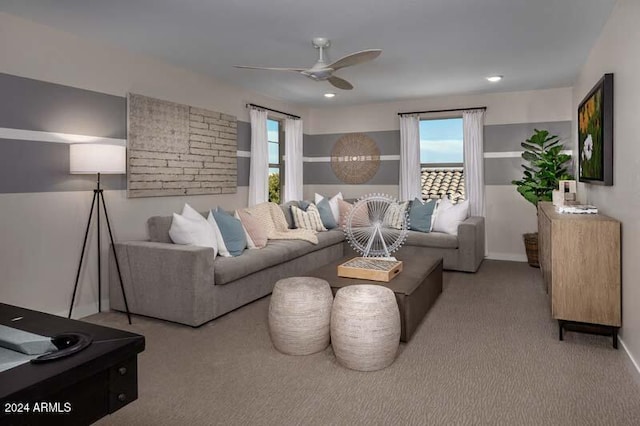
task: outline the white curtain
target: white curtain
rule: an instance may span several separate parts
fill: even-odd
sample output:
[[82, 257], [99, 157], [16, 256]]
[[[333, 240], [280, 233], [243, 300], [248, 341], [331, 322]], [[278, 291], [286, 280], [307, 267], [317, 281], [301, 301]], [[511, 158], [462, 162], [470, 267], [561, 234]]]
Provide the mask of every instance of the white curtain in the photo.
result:
[[285, 147], [284, 180], [284, 193], [283, 202], [303, 199], [303, 124], [301, 119], [285, 119]]
[[400, 162], [399, 185], [399, 200], [403, 201], [412, 200], [415, 198], [421, 198], [420, 177], [420, 154], [419, 115], [402, 115], [400, 118]]
[[250, 169], [249, 185], [248, 206], [253, 206], [268, 201], [268, 171], [269, 167], [268, 154], [267, 114], [266, 110], [253, 109], [250, 109], [251, 133], [251, 146]]
[[470, 207], [470, 215], [475, 216], [485, 216], [485, 195], [484, 172], [483, 139], [485, 110], [468, 110], [463, 113], [463, 134], [464, 156], [464, 175], [467, 197]]

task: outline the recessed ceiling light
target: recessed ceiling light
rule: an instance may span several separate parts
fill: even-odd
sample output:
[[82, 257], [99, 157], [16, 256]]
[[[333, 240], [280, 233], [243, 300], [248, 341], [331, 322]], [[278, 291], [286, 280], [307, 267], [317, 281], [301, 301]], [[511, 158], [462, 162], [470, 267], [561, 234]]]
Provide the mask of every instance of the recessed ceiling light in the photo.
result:
[[335, 93], [326, 93], [325, 92], [324, 97], [328, 98], [332, 98], [336, 96]]
[[486, 78], [489, 82], [495, 83], [500, 81], [504, 78], [503, 77], [502, 75], [493, 75], [495, 76], [490, 76]]

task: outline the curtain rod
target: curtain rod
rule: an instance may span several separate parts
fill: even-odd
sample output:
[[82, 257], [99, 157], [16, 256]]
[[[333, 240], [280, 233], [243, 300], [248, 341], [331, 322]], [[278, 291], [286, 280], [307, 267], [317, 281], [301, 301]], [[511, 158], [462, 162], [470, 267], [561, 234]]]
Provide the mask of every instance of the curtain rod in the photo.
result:
[[249, 103], [245, 105], [248, 108], [253, 107], [273, 112], [277, 113], [296, 119], [301, 119], [301, 117], [281, 111], [262, 106], [255, 104]]
[[404, 115], [417, 114], [435, 113], [452, 112], [460, 111], [477, 110], [475, 109], [481, 110], [485, 110], [488, 108], [485, 106], [481, 106], [483, 107], [463, 108], [446, 109], [436, 110], [419, 111], [409, 112], [402, 112], [397, 114], [400, 116]]

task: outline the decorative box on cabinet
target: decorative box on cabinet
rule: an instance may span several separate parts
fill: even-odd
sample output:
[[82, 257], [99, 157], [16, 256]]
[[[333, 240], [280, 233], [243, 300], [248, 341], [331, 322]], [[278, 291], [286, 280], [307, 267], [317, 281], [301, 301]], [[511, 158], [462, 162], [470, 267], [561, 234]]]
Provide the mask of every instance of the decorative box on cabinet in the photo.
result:
[[612, 218], [598, 214], [560, 214], [551, 203], [541, 201], [538, 205], [539, 248], [540, 265], [544, 282], [550, 299], [553, 318], [558, 320], [560, 341], [563, 339], [563, 329], [600, 334], [612, 334], [613, 344], [617, 349], [617, 332], [621, 324], [621, 295], [620, 222]]

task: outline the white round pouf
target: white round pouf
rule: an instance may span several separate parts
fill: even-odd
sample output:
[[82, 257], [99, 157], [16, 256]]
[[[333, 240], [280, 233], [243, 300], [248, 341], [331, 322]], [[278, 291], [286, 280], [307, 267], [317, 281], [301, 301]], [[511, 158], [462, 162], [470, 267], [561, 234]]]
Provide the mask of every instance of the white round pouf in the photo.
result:
[[340, 289], [335, 296], [331, 318], [331, 339], [334, 352], [339, 363], [351, 369], [363, 371], [373, 371], [382, 369], [393, 363], [397, 353], [401, 331], [400, 316], [395, 296], [392, 290], [379, 285], [352, 285]]
[[280, 280], [276, 283], [270, 301], [268, 320], [271, 338], [276, 349], [283, 353], [291, 355], [307, 355], [324, 350], [330, 343], [330, 324], [333, 296], [330, 286], [325, 280], [309, 277], [294, 277]]

